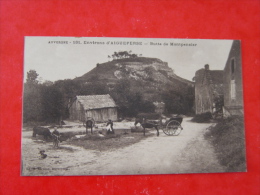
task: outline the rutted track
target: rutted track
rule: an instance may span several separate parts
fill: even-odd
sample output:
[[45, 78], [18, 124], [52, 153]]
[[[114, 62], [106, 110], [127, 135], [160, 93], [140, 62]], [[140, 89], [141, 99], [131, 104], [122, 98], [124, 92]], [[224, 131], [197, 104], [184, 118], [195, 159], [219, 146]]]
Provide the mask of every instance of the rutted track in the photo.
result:
[[[23, 175], [109, 175], [144, 174], [158, 174], [181, 173], [222, 172], [225, 170], [217, 162], [213, 149], [207, 141], [203, 139], [203, 134], [211, 124], [199, 124], [190, 122], [190, 118], [185, 118], [182, 125], [184, 129], [179, 136], [167, 136], [160, 129], [160, 136], [158, 137], [155, 135], [130, 146], [120, 149], [102, 152], [94, 150], [89, 150], [74, 146], [62, 144], [61, 149], [53, 149], [51, 143], [41, 143], [33, 141], [30, 137], [23, 136]], [[31, 154], [37, 154], [38, 148], [42, 148], [48, 150], [48, 157], [42, 160]], [[131, 133], [129, 136], [123, 139], [131, 139]]]

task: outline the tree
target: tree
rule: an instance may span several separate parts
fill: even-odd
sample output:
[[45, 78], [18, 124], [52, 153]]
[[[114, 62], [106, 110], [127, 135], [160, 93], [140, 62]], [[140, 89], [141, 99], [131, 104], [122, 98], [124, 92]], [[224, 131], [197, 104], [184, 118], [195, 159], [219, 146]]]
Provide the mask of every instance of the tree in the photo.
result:
[[183, 96], [178, 93], [175, 91], [169, 90], [171, 91], [167, 91], [163, 92], [162, 97], [162, 99], [165, 104], [165, 109], [166, 113], [175, 114], [183, 114], [184, 112], [183, 105], [184, 107], [183, 100]]
[[[131, 50], [129, 51], [125, 51], [113, 52], [115, 53], [111, 55], [111, 57], [114, 59], [112, 60], [118, 59], [133, 58], [142, 57], [142, 54], [133, 54]], [[110, 59], [110, 55], [109, 57]]]
[[131, 56], [129, 57], [133, 58], [137, 58], [139, 56], [136, 54], [131, 54]]
[[29, 70], [27, 73], [27, 77], [26, 82], [29, 83], [33, 84], [37, 84], [38, 82], [37, 78], [38, 76], [37, 72], [34, 70]]
[[124, 57], [123, 54], [122, 50], [121, 52], [120, 50], [118, 53], [118, 58], [121, 59]]
[[117, 58], [119, 57], [117, 52], [114, 52], [114, 55], [115, 59], [119, 59]]
[[86, 84], [82, 84], [79, 89], [78, 91], [78, 95], [98, 95], [107, 94], [109, 90], [108, 89], [107, 85], [105, 83], [101, 82], [96, 81], [98, 82], [93, 82]]
[[41, 84], [45, 86], [50, 86], [54, 84], [52, 81], [46, 80]]
[[154, 108], [155, 108], [152, 102], [146, 101], [143, 98], [143, 96], [141, 92], [135, 92], [137, 91], [131, 89], [131, 83], [130, 79], [123, 79], [119, 81], [118, 81], [115, 86], [113, 90], [110, 94], [115, 101], [119, 108], [118, 110], [120, 115], [123, 117], [132, 117], [136, 116], [139, 112], [154, 112]]
[[42, 118], [41, 112], [42, 108], [41, 101], [40, 90], [39, 86], [35, 86], [30, 85], [27, 83], [26, 82], [24, 86], [23, 103], [23, 120], [24, 122], [35, 121], [40, 121]]
[[64, 109], [64, 104], [62, 94], [56, 87], [57, 86], [54, 85], [50, 86], [42, 86], [41, 92], [42, 104], [42, 116], [45, 122], [59, 122], [61, 119], [63, 115]]
[[75, 96], [79, 94], [79, 92], [83, 87], [84, 89], [83, 84], [82, 84], [78, 81], [73, 80], [69, 79], [64, 79], [66, 80], [59, 80], [54, 83], [54, 86], [57, 91], [62, 95], [62, 110], [61, 115], [62, 119], [65, 119], [69, 117], [68, 106], [71, 100], [72, 101], [75, 97]]
[[24, 122], [33, 121], [37, 121], [41, 120], [42, 117], [41, 112], [42, 107], [41, 102], [40, 90], [40, 86], [38, 83], [37, 79], [38, 75], [36, 71], [35, 70], [31, 70], [27, 72], [27, 77], [26, 82], [24, 85], [23, 104], [23, 120]]

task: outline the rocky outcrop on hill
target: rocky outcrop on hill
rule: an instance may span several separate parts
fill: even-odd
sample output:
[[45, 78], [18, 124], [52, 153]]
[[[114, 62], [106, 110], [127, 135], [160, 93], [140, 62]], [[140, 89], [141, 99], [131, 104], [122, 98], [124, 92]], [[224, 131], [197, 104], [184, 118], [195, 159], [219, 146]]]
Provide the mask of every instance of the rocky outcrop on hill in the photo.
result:
[[116, 80], [125, 79], [132, 79], [138, 81], [146, 81], [164, 83], [164, 84], [173, 82], [176, 80], [179, 82], [184, 83], [190, 86], [193, 86], [193, 82], [187, 80], [180, 77], [175, 74], [173, 70], [169, 67], [167, 62], [163, 62], [162, 60], [155, 58], [138, 57], [136, 58], [131, 58], [119, 59], [97, 65], [94, 69], [84, 75], [75, 79], [87, 82], [91, 82], [91, 80], [96, 80], [110, 82], [116, 82]]

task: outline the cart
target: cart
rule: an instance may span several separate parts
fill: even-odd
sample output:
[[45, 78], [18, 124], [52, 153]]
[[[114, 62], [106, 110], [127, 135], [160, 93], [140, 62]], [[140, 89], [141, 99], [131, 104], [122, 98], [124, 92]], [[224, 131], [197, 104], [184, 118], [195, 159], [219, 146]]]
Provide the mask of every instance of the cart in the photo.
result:
[[161, 123], [162, 125], [158, 127], [160, 128], [158, 129], [162, 129], [165, 134], [169, 136], [178, 136], [181, 132], [183, 129], [183, 127], [181, 125], [183, 118], [181, 117], [172, 117], [163, 124], [162, 124], [162, 120]]
[[139, 113], [137, 117], [135, 123], [135, 127], [137, 123], [140, 123], [144, 130], [144, 135], [145, 133], [145, 128], [156, 128], [157, 132], [157, 135], [159, 135], [159, 131], [160, 129], [163, 130], [164, 133], [169, 136], [178, 136], [181, 132], [183, 129], [182, 125], [181, 127], [182, 120], [183, 122], [183, 117], [179, 115], [172, 115], [169, 117], [155, 113]]

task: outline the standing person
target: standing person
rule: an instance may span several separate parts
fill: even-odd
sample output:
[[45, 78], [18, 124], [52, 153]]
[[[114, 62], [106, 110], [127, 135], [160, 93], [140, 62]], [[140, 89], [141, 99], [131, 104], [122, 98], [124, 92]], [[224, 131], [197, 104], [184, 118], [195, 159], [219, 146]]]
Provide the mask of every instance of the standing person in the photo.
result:
[[58, 132], [56, 125], [54, 128], [54, 131], [51, 133], [56, 136], [60, 136], [59, 130]]
[[52, 133], [53, 137], [53, 143], [54, 147], [59, 147], [59, 143], [62, 142], [58, 139], [60, 138], [60, 134], [59, 131], [58, 131], [56, 126], [55, 125], [54, 130]]
[[106, 126], [107, 126], [107, 133], [110, 134], [110, 130], [112, 134], [114, 134], [113, 123], [113, 121], [109, 119]]
[[91, 130], [91, 134], [93, 134], [93, 132], [94, 120], [92, 118], [88, 118], [86, 122], [86, 134], [88, 134], [88, 128], [92, 129]]

